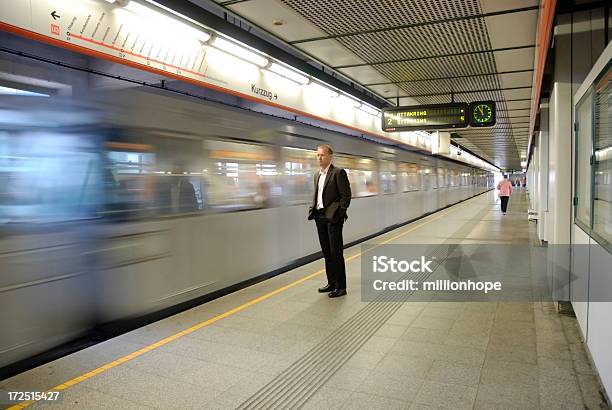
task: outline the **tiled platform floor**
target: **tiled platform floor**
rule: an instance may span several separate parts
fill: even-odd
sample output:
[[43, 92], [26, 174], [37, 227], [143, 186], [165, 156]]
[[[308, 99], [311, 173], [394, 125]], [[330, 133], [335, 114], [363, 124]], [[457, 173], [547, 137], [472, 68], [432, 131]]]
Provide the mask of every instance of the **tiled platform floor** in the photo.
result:
[[[410, 302], [403, 305], [349, 358], [338, 366], [315, 386], [293, 386], [304, 408], [375, 408], [530, 409], [604, 409], [596, 374], [588, 362], [575, 318], [558, 315], [551, 303], [452, 302]], [[32, 408], [217, 408], [236, 408], [246, 401], [263, 395], [262, 390], [287, 369], [296, 367], [305, 355], [368, 305], [360, 300], [360, 245], [345, 251], [349, 276], [349, 296], [333, 300], [315, 291], [324, 281], [324, 274], [311, 278], [241, 310], [75, 384], [62, 392], [59, 403], [34, 403]], [[285, 274], [204, 305], [129, 333], [1, 382], [0, 389], [10, 390], [41, 391], [58, 385], [271, 292], [322, 269], [322, 261], [316, 261]], [[527, 223], [525, 193], [519, 191], [511, 198], [508, 216], [501, 216], [493, 193], [482, 195], [369, 241], [376, 244], [391, 239], [390, 243], [484, 243], [525, 244], [534, 243], [533, 226]], [[314, 368], [307, 363], [285, 382], [288, 388]], [[281, 397], [272, 407], [294, 407]]]

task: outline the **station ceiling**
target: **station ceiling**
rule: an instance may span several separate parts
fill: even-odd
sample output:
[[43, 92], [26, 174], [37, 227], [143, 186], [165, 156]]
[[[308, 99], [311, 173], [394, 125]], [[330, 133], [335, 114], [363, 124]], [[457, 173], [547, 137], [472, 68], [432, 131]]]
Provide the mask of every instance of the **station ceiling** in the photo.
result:
[[215, 0], [217, 4], [273, 35], [388, 100], [391, 104], [408, 105], [456, 102], [470, 102], [480, 100], [495, 100], [498, 108], [497, 124], [494, 128], [458, 130], [453, 137], [458, 143], [502, 168], [521, 169], [520, 163], [527, 150], [539, 0], [219, 0]]

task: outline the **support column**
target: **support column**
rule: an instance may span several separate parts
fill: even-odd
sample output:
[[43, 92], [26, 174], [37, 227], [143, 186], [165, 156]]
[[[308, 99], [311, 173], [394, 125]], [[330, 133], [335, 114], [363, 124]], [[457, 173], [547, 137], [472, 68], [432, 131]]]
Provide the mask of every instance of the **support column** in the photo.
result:
[[569, 246], [570, 242], [572, 187], [571, 178], [571, 165], [572, 157], [571, 153], [572, 123], [572, 56], [571, 15], [560, 15], [557, 20], [558, 24], [555, 28], [554, 47], [554, 82], [550, 102], [550, 112], [548, 200], [549, 205], [546, 221], [546, 228], [547, 236], [550, 247], [550, 260], [548, 273], [552, 286], [554, 300], [563, 301], [569, 300], [570, 262]]

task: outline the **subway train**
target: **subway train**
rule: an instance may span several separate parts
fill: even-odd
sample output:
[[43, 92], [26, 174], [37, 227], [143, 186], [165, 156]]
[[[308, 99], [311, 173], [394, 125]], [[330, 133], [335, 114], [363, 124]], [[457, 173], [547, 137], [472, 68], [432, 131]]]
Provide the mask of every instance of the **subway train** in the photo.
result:
[[103, 92], [84, 103], [51, 98], [12, 97], [0, 99], [0, 328], [0, 369], [74, 339], [100, 325], [138, 317], [178, 305], [278, 271], [320, 251], [314, 224], [306, 220], [313, 193], [313, 174], [317, 171], [316, 146], [327, 142], [335, 148], [334, 164], [347, 170], [353, 196], [344, 231], [345, 244], [354, 242], [493, 188], [493, 174], [428, 154], [225, 105], [137, 87]]

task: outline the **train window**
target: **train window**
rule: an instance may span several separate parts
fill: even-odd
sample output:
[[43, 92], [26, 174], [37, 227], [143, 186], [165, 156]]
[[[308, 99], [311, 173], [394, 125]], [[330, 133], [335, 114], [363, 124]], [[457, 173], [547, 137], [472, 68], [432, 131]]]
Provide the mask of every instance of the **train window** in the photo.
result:
[[444, 174], [444, 169], [442, 168], [434, 168], [435, 172], [436, 173], [432, 172], [432, 177], [431, 175], [433, 189], [443, 188], [445, 187]]
[[393, 194], [397, 193], [397, 173], [396, 166], [395, 162], [386, 160], [380, 160], [380, 186], [382, 194]]
[[468, 171], [464, 170], [462, 171], [461, 172], [461, 186], [467, 187], [471, 185], [471, 173]]
[[112, 133], [106, 145], [107, 170], [105, 176], [107, 197], [105, 214], [109, 216], [138, 217], [196, 212], [205, 208], [205, 183], [203, 177], [203, 156], [201, 140], [177, 137], [172, 135], [144, 133], [140, 131], [121, 130]]
[[448, 186], [447, 174], [447, 170], [444, 168], [437, 168], [438, 182], [438, 187], [441, 188], [447, 188]]
[[100, 160], [95, 139], [90, 135], [79, 135], [35, 130], [21, 131], [0, 131], [0, 220], [4, 223], [33, 223], [75, 220], [94, 216], [101, 199], [101, 183]]
[[448, 175], [449, 173], [450, 183], [450, 187], [459, 187], [461, 184], [461, 178], [459, 170], [455, 169], [450, 169]]
[[207, 177], [209, 206], [219, 210], [237, 210], [272, 207], [277, 205], [279, 198], [282, 194], [282, 189], [278, 182], [278, 171], [274, 152], [270, 147], [251, 144], [220, 141], [207, 141], [208, 154], [207, 158], [208, 164], [204, 171]]
[[318, 172], [319, 168], [316, 157], [316, 151], [293, 148], [283, 148], [283, 154], [285, 181], [285, 194], [287, 198], [287, 203], [291, 205], [296, 204], [303, 204], [310, 203], [314, 195], [314, 175]]
[[[143, 212], [152, 206], [154, 197], [153, 172], [155, 155], [151, 152], [153, 148], [149, 145], [144, 148], [135, 144], [128, 144], [122, 143], [123, 147], [112, 146], [116, 143], [109, 143], [107, 154], [108, 167], [105, 182], [107, 189], [107, 214], [132, 212]], [[128, 150], [128, 145], [134, 145], [133, 150]]]
[[593, 236], [612, 253], [612, 135], [610, 131], [610, 126], [612, 118], [612, 66], [603, 75], [595, 85], [594, 112], [594, 134], [593, 147], [594, 151], [593, 172]]
[[487, 185], [487, 178], [485, 173], [481, 171], [478, 171], [477, 176], [478, 182], [478, 186], [481, 187], [486, 187]]
[[335, 155], [334, 158], [334, 162], [335, 166], [345, 169], [348, 175], [350, 183], [352, 195], [354, 197], [361, 197], [377, 195], [378, 191], [377, 181], [375, 180], [376, 174], [376, 164], [374, 160], [363, 158], [358, 158], [349, 156]]
[[438, 185], [437, 182], [437, 178], [435, 174], [434, 173], [433, 168], [429, 167], [421, 167], [420, 172], [422, 176], [423, 185], [423, 189], [426, 190], [437, 189]]
[[400, 191], [403, 192], [416, 191], [421, 189], [421, 176], [422, 176], [419, 172], [418, 166], [416, 164], [408, 163], [399, 163], [399, 171]]

